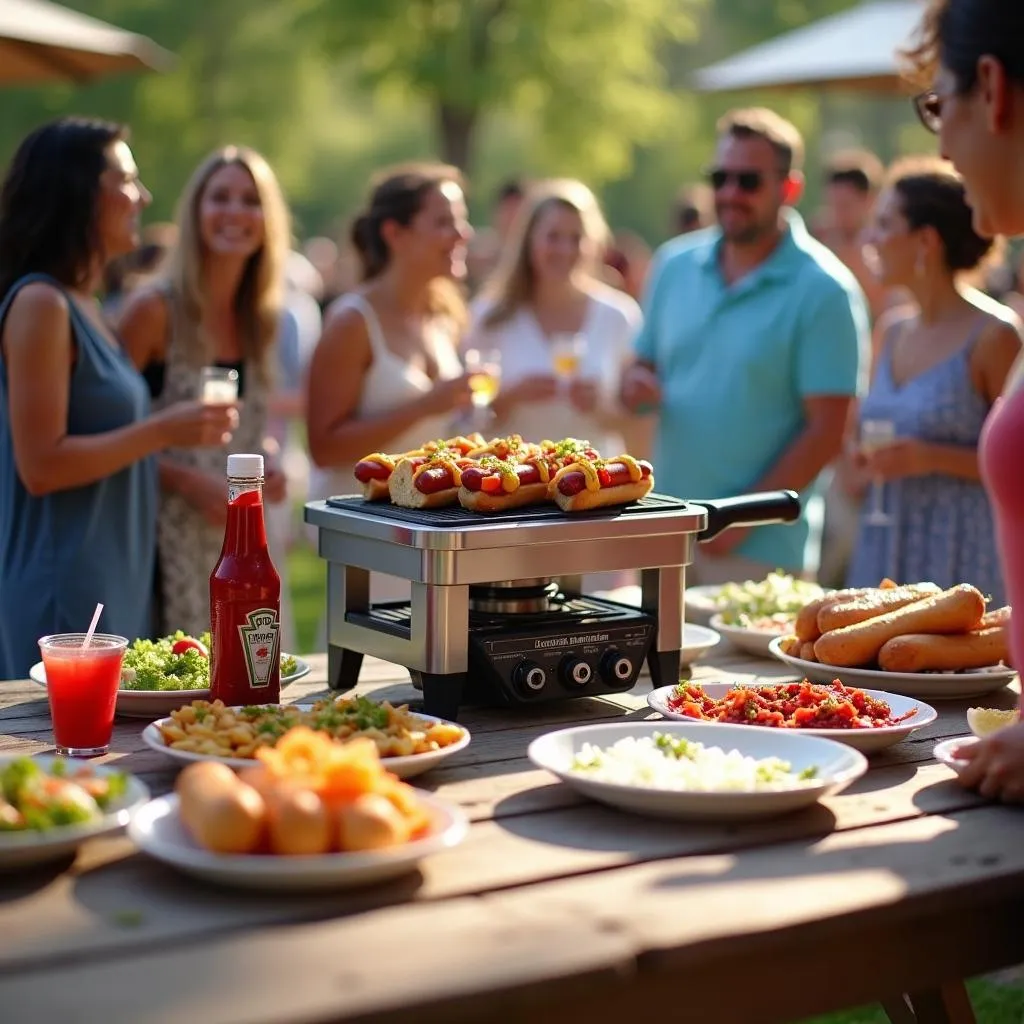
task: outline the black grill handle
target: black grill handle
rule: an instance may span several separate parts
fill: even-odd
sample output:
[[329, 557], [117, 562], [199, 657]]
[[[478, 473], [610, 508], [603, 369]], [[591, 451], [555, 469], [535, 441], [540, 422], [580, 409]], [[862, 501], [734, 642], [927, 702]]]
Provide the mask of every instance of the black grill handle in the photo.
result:
[[801, 503], [798, 494], [791, 490], [779, 490], [738, 496], [714, 500], [700, 500], [688, 499], [691, 503], [705, 508], [707, 512], [707, 527], [697, 535], [698, 542], [711, 540], [724, 530], [736, 526], [751, 526], [794, 522], [800, 517]]

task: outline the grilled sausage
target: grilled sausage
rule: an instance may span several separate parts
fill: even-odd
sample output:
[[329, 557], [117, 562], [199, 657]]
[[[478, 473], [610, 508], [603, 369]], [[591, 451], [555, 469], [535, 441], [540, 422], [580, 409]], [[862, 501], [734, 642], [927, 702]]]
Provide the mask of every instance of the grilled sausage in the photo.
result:
[[977, 626], [984, 612], [984, 599], [977, 589], [967, 584], [962, 584], [874, 618], [825, 633], [815, 641], [815, 655], [824, 664], [842, 667], [855, 667], [874, 663], [883, 645], [894, 637], [914, 633], [953, 634], [969, 632]]
[[997, 625], [984, 630], [958, 635], [907, 634], [895, 637], [884, 644], [878, 654], [879, 665], [883, 670], [898, 672], [951, 671], [994, 666], [1009, 659], [1009, 651], [1003, 626]]

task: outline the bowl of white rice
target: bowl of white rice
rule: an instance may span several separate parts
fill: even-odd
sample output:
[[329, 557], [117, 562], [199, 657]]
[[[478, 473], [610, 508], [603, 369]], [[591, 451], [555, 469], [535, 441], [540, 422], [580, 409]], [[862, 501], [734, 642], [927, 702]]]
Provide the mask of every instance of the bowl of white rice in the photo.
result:
[[786, 731], [723, 725], [711, 731], [703, 725], [678, 722], [633, 722], [572, 727], [545, 734], [532, 742], [527, 753], [534, 764], [549, 771], [587, 797], [627, 811], [659, 817], [705, 820], [732, 820], [779, 815], [804, 808], [852, 783], [868, 769], [863, 754], [833, 740]]

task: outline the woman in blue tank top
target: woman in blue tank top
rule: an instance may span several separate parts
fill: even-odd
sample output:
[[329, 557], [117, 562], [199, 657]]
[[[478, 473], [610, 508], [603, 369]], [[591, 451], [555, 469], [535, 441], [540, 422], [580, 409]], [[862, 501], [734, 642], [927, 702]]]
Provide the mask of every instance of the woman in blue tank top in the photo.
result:
[[224, 445], [238, 419], [234, 406], [204, 406], [198, 401], [182, 401], [151, 416], [147, 387], [104, 324], [94, 297], [106, 263], [138, 246], [139, 215], [151, 198], [141, 183], [123, 128], [106, 122], [64, 118], [33, 131], [16, 151], [0, 192], [0, 679], [24, 677], [39, 656], [37, 640], [47, 633], [85, 629], [97, 600], [105, 604], [102, 629], [131, 638], [149, 635], [157, 504], [157, 470], [154, 455], [169, 446]]

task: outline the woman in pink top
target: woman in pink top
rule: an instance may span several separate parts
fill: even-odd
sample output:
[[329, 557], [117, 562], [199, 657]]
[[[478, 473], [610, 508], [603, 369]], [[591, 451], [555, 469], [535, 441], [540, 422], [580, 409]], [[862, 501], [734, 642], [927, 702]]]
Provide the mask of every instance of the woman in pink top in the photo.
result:
[[[939, 135], [941, 150], [963, 176], [976, 230], [983, 235], [1024, 235], [1024, 86], [1024, 3], [1007, 0], [931, 0], [921, 26], [919, 43], [910, 56], [928, 89], [914, 101], [925, 126]], [[1021, 471], [1020, 443], [1024, 436], [1024, 363], [1019, 359], [982, 432], [979, 451], [981, 471], [993, 505], [1008, 599], [1014, 609], [1009, 638], [1015, 666], [1024, 666], [1024, 475]], [[962, 783], [988, 797], [1024, 802], [1024, 726], [1023, 722], [962, 751], [970, 763], [960, 777]]]

